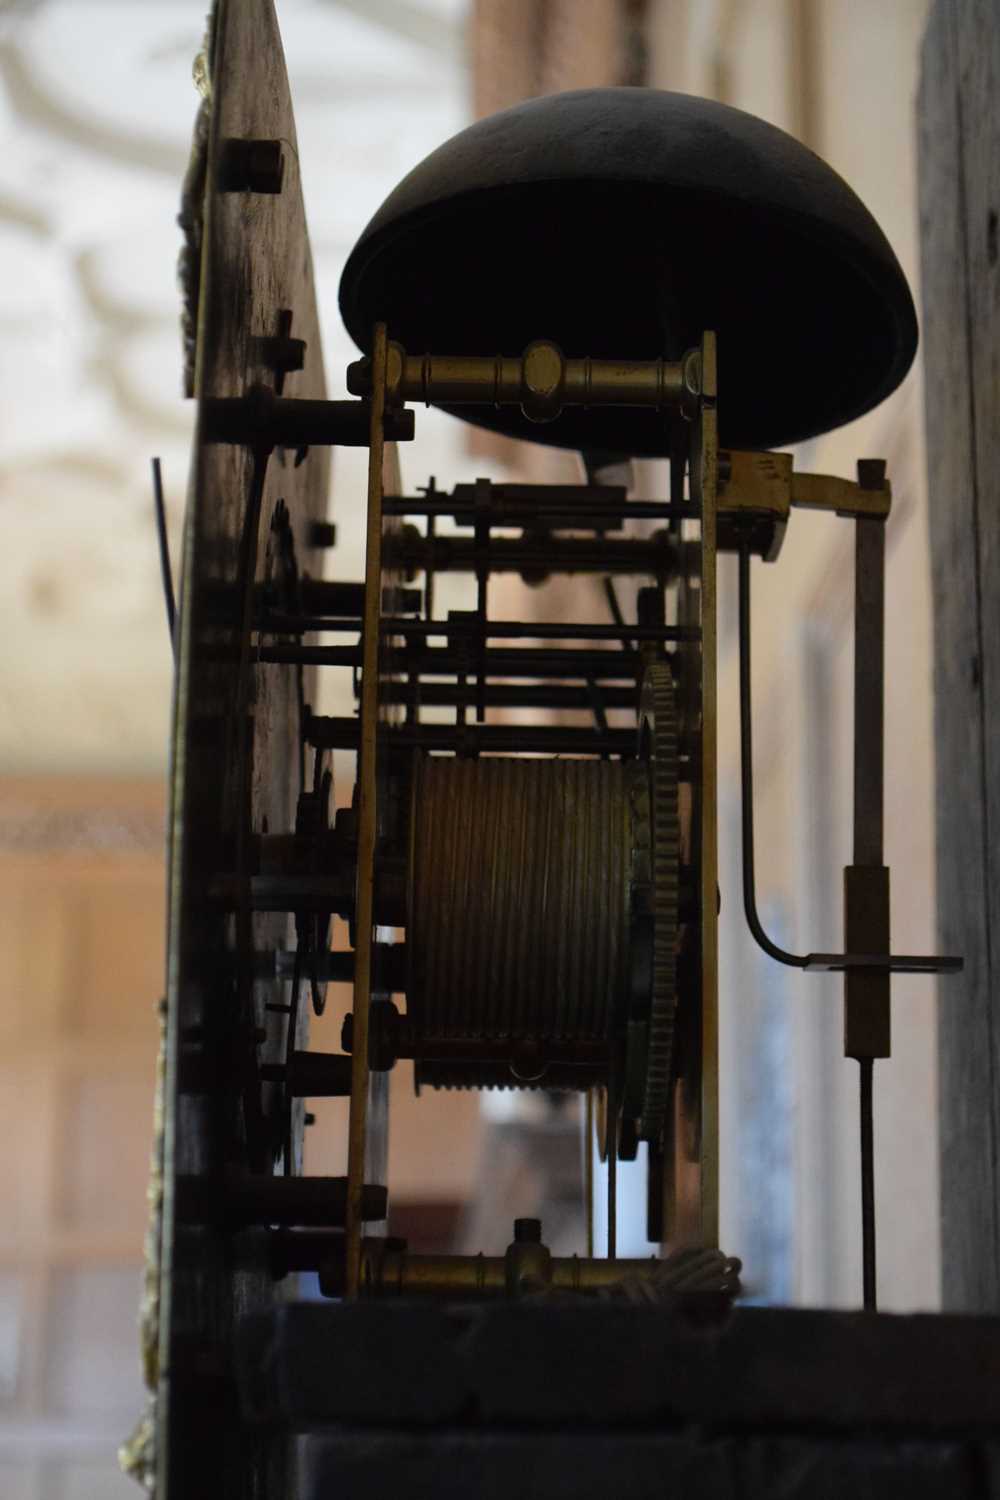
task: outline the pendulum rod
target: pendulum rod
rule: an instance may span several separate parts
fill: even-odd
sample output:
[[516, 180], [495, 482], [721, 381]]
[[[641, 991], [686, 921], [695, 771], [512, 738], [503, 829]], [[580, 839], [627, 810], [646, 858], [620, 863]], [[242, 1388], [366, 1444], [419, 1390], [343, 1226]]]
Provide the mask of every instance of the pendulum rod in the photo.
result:
[[[853, 860], [844, 873], [844, 935], [846, 951], [890, 952], [889, 870], [883, 865], [884, 781], [884, 649], [885, 521], [859, 518], [855, 523], [854, 777]], [[876, 1310], [876, 1236], [874, 1194], [873, 1061], [891, 1054], [890, 999], [890, 971], [846, 970], [844, 978], [844, 1055], [858, 1059], [860, 1074], [860, 1146], [863, 1278], [863, 1302], [866, 1310]]]
[[844, 955], [791, 955], [772, 943], [760, 925], [755, 897], [750, 625], [750, 549], [744, 544], [739, 551], [739, 616], [744, 905], [750, 931], [763, 950], [780, 961], [804, 968], [841, 968], [844, 974], [844, 1052], [859, 1061], [863, 1288], [865, 1309], [876, 1309], [873, 1117], [873, 1065], [875, 1058], [890, 1056], [890, 966], [931, 969], [952, 965], [950, 960], [881, 958], [890, 953], [888, 868], [883, 867], [883, 726], [885, 521], [865, 518], [856, 521], [854, 728], [854, 806], [853, 863], [844, 870]]
[[[801, 967], [842, 967], [844, 974], [844, 1053], [859, 1062], [863, 1298], [865, 1310], [876, 1310], [876, 1239], [874, 1191], [873, 1061], [891, 1054], [890, 1001], [891, 968], [903, 966], [904, 960], [890, 958], [889, 872], [883, 863], [885, 521], [881, 518], [859, 517], [855, 522], [854, 763], [853, 863], [844, 870], [844, 954], [796, 956], [777, 948], [764, 933], [755, 907], [750, 655], [750, 551], [745, 543], [739, 549], [739, 593], [744, 902], [750, 932], [770, 956]], [[910, 960], [910, 966], [944, 967], [948, 960]]]

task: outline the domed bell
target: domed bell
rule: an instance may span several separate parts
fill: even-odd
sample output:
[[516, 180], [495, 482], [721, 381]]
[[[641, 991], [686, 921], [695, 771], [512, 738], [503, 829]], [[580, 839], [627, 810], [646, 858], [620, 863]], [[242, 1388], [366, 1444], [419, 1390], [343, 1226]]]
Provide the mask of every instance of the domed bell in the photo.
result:
[[[718, 334], [721, 442], [737, 448], [776, 447], [811, 437], [858, 417], [885, 398], [902, 380], [916, 352], [917, 325], [909, 287], [887, 240], [859, 198], [836, 173], [794, 138], [750, 115], [711, 101], [649, 88], [587, 89], [531, 100], [471, 125], [436, 150], [406, 177], [374, 216], [348, 259], [340, 288], [341, 315], [359, 347], [368, 352], [373, 325], [381, 319], [409, 354], [518, 355], [537, 339], [551, 340], [569, 357], [676, 360], [710, 328]], [[650, 457], [669, 453], [669, 420], [658, 412], [624, 407], [564, 409], [552, 422], [537, 423], [517, 407], [446, 407], [467, 420], [521, 438], [567, 447]]]

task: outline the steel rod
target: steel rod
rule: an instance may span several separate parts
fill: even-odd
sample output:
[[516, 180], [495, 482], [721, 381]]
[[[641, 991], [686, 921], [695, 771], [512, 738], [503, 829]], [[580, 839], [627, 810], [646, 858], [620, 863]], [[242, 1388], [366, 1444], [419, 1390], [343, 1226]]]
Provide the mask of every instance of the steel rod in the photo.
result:
[[620, 642], [622, 649], [630, 649], [632, 639], [631, 635], [625, 636], [626, 625], [615, 588], [613, 580], [610, 576], [606, 576], [603, 581], [603, 588], [609, 611], [616, 626], [622, 630], [623, 634]]
[[[635, 681], [643, 672], [643, 659], [637, 651], [620, 651], [513, 647], [509, 648], [488, 648], [485, 654], [487, 677], [534, 679], [592, 679], [598, 681]], [[359, 646], [318, 646], [283, 643], [260, 646], [256, 653], [257, 661], [269, 664], [296, 664], [356, 668], [362, 666]], [[460, 670], [459, 654], [451, 648], [416, 645], [402, 650], [392, 660], [393, 670], [433, 677], [455, 676]]]
[[[586, 622], [527, 622], [490, 620], [485, 622], [463, 620], [431, 621], [383, 617], [379, 625], [383, 636], [397, 636], [409, 640], [442, 637], [453, 639], [464, 638], [471, 641], [497, 639], [605, 640], [614, 642], [639, 640], [656, 643], [697, 641], [701, 637], [698, 628], [687, 626], [636, 626], [598, 625]], [[256, 626], [260, 633], [283, 634], [318, 632], [358, 634], [361, 628], [360, 621], [313, 615], [293, 615], [273, 613]]]
[[[484, 696], [486, 707], [592, 711], [595, 707], [593, 692], [589, 686], [486, 684]], [[476, 691], [472, 688], [463, 688], [457, 683], [418, 682], [412, 685], [405, 682], [389, 682], [384, 685], [380, 697], [384, 705], [408, 705], [417, 700], [422, 707], [453, 707], [462, 702], [470, 706], [476, 702]], [[638, 703], [636, 688], [632, 687], [601, 687], [600, 692], [600, 707], [605, 711], [609, 709], [636, 710]]]
[[[664, 531], [655, 539], [626, 536], [537, 535], [488, 537], [481, 543], [469, 535], [437, 535], [432, 541], [406, 534], [386, 540], [386, 564], [408, 577], [423, 570], [438, 573], [483, 573], [489, 576], [511, 572], [532, 580], [551, 575], [608, 574], [614, 576], [648, 576], [668, 578], [676, 573], [677, 557], [675, 545]], [[532, 530], [542, 525], [541, 517], [531, 521]]]
[[[371, 435], [371, 410], [369, 402], [278, 397], [267, 387], [255, 386], [242, 397], [203, 397], [201, 403], [203, 441], [251, 446], [267, 450], [279, 447], [294, 449], [314, 445], [369, 447]], [[389, 441], [407, 441], [414, 437], [414, 414], [407, 410], [388, 410], [380, 420], [380, 430]]]
[[863, 1304], [866, 1311], [877, 1311], [876, 1270], [876, 1236], [874, 1182], [873, 1076], [874, 1059], [868, 1057], [858, 1058], [860, 1083], [860, 1142], [861, 1176], [863, 1284]]
[[453, 637], [464, 635], [474, 638], [503, 639], [604, 640], [617, 642], [623, 639], [656, 643], [680, 641], [688, 642], [700, 640], [700, 630], [693, 626], [665, 625], [644, 626], [632, 625], [600, 625], [587, 622], [485, 621], [436, 622], [384, 619], [382, 623], [383, 632], [390, 635], [397, 634], [412, 640], [440, 636]]
[[176, 661], [177, 649], [175, 629], [176, 612], [175, 595], [167, 529], [166, 514], [160, 457], [155, 457], [151, 460], [154, 497], [154, 507], [163, 593], [172, 652]]
[[589, 529], [596, 524], [622, 523], [630, 519], [697, 520], [699, 515], [697, 506], [659, 501], [638, 501], [618, 500], [613, 493], [592, 504], [576, 500], [542, 497], [529, 501], [503, 500], [489, 503], [480, 514], [473, 503], [439, 498], [425, 500], [421, 497], [386, 497], [385, 515], [400, 517], [451, 517], [457, 524], [473, 525], [482, 513], [491, 526], [509, 526], [528, 523], [538, 525], [552, 519], [559, 520], [564, 527], [571, 525]]
[[628, 505], [626, 486], [622, 485], [493, 483], [489, 481], [458, 482], [450, 492], [438, 490], [433, 480], [418, 496], [395, 495], [385, 496], [385, 514], [409, 514], [429, 516], [451, 515], [457, 507], [476, 513], [478, 496], [488, 496], [485, 507], [486, 511], [515, 509], [532, 512], [551, 506], [576, 510], [607, 507], [620, 508]]
[[[467, 754], [484, 753], [578, 754], [583, 755], [603, 754], [633, 756], [638, 753], [638, 739], [635, 729], [608, 730], [604, 733], [588, 728], [570, 728], [557, 726], [481, 725], [468, 723], [464, 725], [405, 724], [384, 730], [384, 744], [389, 747]], [[305, 731], [308, 741], [317, 748], [336, 749], [354, 749], [358, 742], [358, 722], [357, 718], [313, 716], [308, 720]]]
[[775, 944], [764, 931], [756, 905], [753, 782], [751, 646], [750, 550], [748, 544], [742, 544], [738, 556], [738, 594], [739, 652], [742, 834], [742, 882], [745, 917], [752, 936], [765, 953], [777, 961], [787, 965], [804, 968], [808, 966], [809, 956], [792, 954]]
[[[348, 1182], [346, 1177], [286, 1177], [263, 1174], [247, 1176], [229, 1174], [220, 1178], [179, 1174], [176, 1180], [175, 1193], [178, 1217], [186, 1223], [213, 1223], [343, 1227], [348, 1193]], [[363, 1184], [361, 1190], [362, 1207], [366, 1221], [385, 1219], [387, 1210], [387, 1189], [379, 1184]]]

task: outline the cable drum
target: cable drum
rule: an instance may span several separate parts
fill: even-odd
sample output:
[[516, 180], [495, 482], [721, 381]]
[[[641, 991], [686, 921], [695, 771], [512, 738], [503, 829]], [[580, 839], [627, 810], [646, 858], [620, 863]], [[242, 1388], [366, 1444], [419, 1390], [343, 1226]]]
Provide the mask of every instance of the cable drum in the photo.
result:
[[537, 1078], [525, 1078], [514, 1071], [523, 1063], [523, 1051], [519, 1052], [515, 1044], [511, 1063], [503, 1064], [488, 1061], [459, 1063], [430, 1060], [417, 1061], [415, 1065], [415, 1082], [418, 1088], [428, 1087], [438, 1090], [453, 1091], [474, 1088], [493, 1091], [515, 1090], [522, 1091], [542, 1091], [555, 1094], [585, 1091], [594, 1086], [596, 1072], [581, 1065], [563, 1062], [549, 1063]]
[[408, 945], [410, 968], [406, 1011], [430, 1060], [432, 1039], [467, 1038], [471, 1043], [511, 1041], [513, 1070], [493, 1062], [455, 1062], [418, 1064], [418, 1081], [448, 1087], [528, 1086], [538, 1080], [517, 1066], [517, 1056], [550, 1056], [553, 1087], [586, 1087], [595, 1081], [593, 1069], [574, 1069], [571, 1042], [611, 1042], [629, 980], [629, 938], [634, 864], [643, 807], [648, 808], [648, 782], [643, 768], [634, 762], [565, 759], [424, 757], [418, 761], [413, 780]]

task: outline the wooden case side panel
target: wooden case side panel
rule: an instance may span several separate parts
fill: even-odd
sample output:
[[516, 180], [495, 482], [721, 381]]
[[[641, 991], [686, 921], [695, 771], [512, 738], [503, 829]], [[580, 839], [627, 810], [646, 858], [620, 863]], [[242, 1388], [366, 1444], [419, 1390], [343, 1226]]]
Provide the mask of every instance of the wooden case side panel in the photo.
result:
[[[294, 945], [291, 923], [285, 916], [227, 915], [209, 897], [216, 876], [246, 871], [251, 836], [292, 830], [300, 781], [300, 701], [312, 698], [311, 677], [288, 667], [255, 663], [248, 630], [265, 586], [281, 601], [293, 601], [296, 574], [320, 571], [310, 551], [312, 522], [325, 514], [329, 475], [329, 451], [316, 447], [302, 460], [276, 449], [264, 464], [245, 446], [207, 442], [200, 410], [190, 477], [181, 585], [171, 778], [168, 986], [169, 1009], [160, 1409], [159, 1494], [162, 1500], [244, 1500], [266, 1483], [284, 1494], [281, 1445], [239, 1434], [227, 1392], [231, 1376], [230, 1343], [237, 1314], [275, 1300], [263, 1236], [248, 1236], [235, 1266], [231, 1238], [215, 1228], [177, 1223], [172, 1185], [179, 1174], [216, 1178], [225, 1168], [271, 1169], [261, 1158], [264, 1121], [250, 1119], [256, 1110], [231, 1082], [232, 1069], [254, 1049], [254, 1028], [266, 1031], [256, 1059], [276, 1063], [284, 1050], [283, 1021], [264, 1006], [288, 1000], [288, 987], [254, 978], [235, 951]], [[325, 382], [291, 101], [273, 0], [217, 0], [212, 25], [212, 97], [199, 302], [196, 398], [240, 397], [256, 384], [275, 390], [279, 378], [270, 341], [283, 332], [306, 343], [303, 369], [285, 374], [284, 396], [324, 398]], [[280, 192], [231, 190], [223, 172], [231, 141], [279, 141], [284, 161]], [[218, 1087], [205, 1095], [179, 1089], [179, 1060], [201, 1050]]]
[[964, 955], [965, 970], [942, 985], [939, 1016], [943, 1300], [946, 1309], [994, 1310], [998, 1307], [1000, 1250], [997, 1219], [998, 1045], [991, 933], [998, 899], [996, 830], [1000, 809], [1000, 762], [996, 706], [1000, 653], [997, 622], [1000, 585], [997, 440], [1000, 396], [995, 377], [982, 386], [983, 364], [996, 360], [997, 274], [987, 266], [990, 188], [1000, 147], [996, 114], [988, 88], [1000, 43], [1000, 19], [990, 5], [938, 0], [925, 33], [918, 112], [924, 344], [930, 535], [935, 625], [935, 719], [940, 950]]

